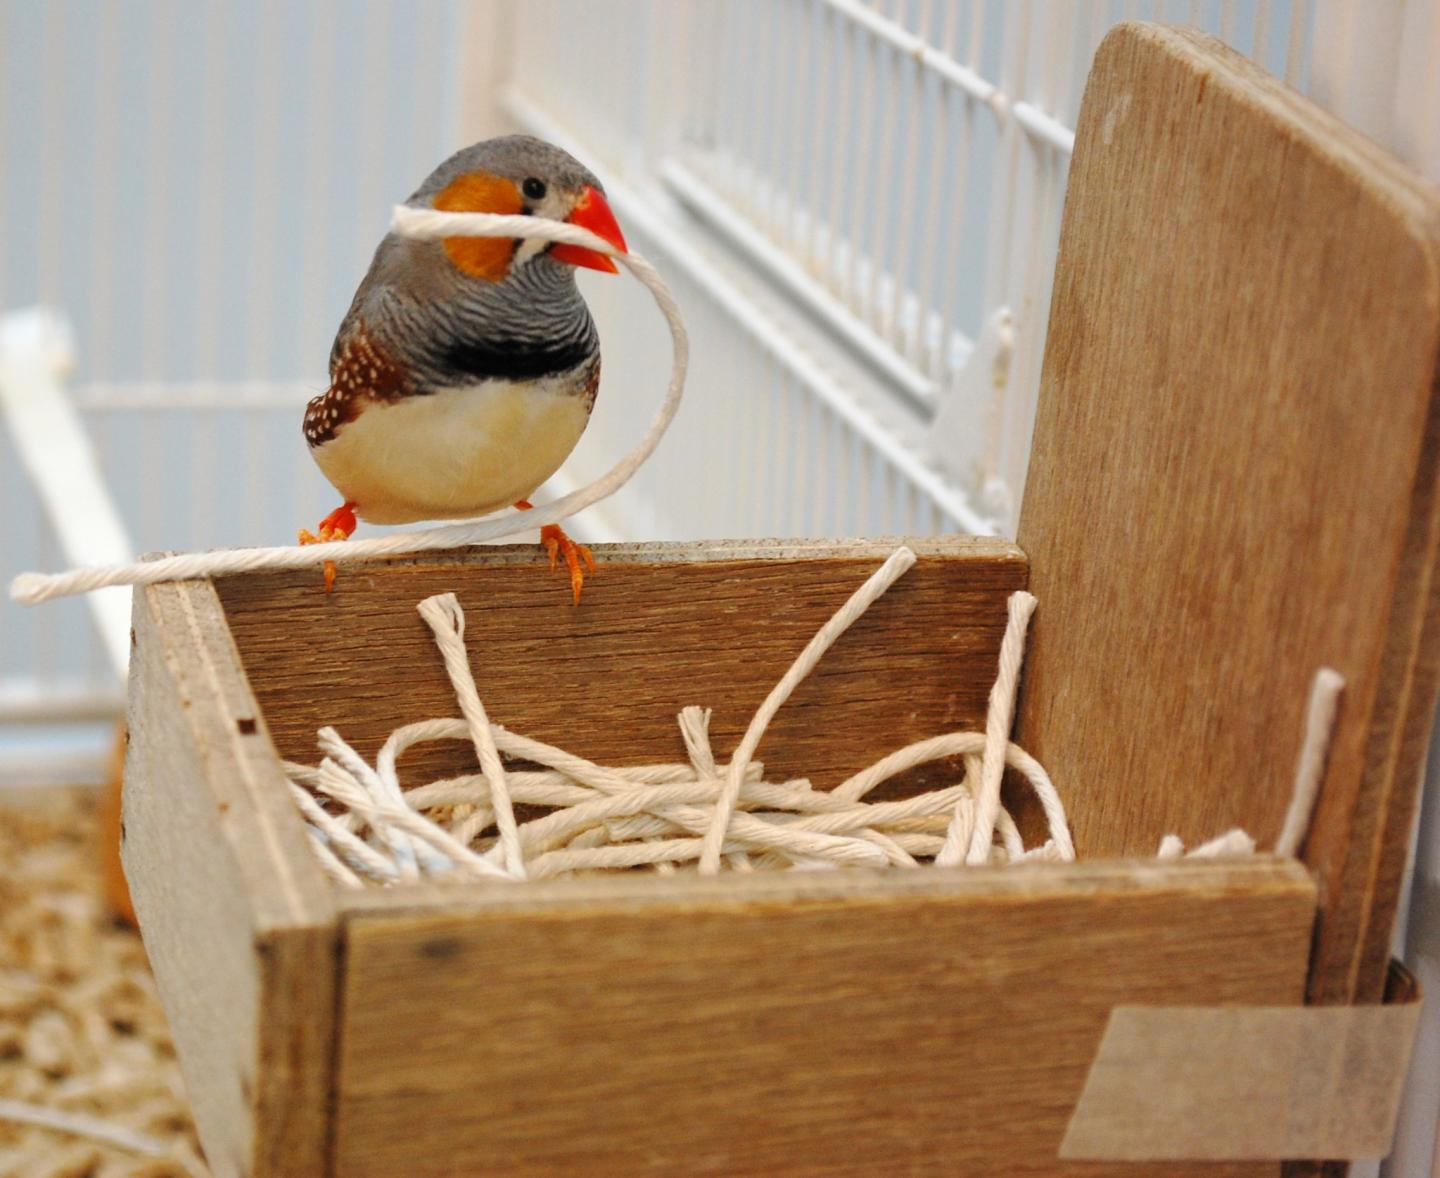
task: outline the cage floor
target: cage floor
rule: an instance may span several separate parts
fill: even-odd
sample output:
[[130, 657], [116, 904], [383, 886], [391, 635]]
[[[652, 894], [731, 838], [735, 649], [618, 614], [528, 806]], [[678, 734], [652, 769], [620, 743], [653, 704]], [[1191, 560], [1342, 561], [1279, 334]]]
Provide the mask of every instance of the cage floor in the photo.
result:
[[153, 1139], [169, 1156], [148, 1156], [49, 1128], [17, 1124], [0, 1115], [0, 1173], [25, 1178], [179, 1178], [206, 1175], [168, 1029], [138, 934], [112, 920], [104, 901], [96, 851], [98, 799], [93, 791], [56, 789], [0, 791], [0, 1102], [14, 1101], [86, 1117]]

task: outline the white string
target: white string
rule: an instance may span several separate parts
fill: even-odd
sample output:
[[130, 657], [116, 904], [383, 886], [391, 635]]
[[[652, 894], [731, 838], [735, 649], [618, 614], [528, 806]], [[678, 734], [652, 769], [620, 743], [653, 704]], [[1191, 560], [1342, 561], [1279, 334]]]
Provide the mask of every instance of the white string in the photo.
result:
[[339, 857], [330, 849], [330, 844], [325, 834], [313, 825], [306, 829], [312, 840], [312, 849], [326, 874], [334, 881], [348, 887], [357, 888], [364, 886], [359, 876], [343, 863]]
[[454, 593], [444, 593], [422, 600], [417, 609], [435, 636], [453, 689], [470, 733], [480, 766], [487, 780], [505, 860], [510, 873], [517, 879], [525, 879], [525, 865], [504, 770], [487, 715], [469, 666], [464, 640], [464, 615]]
[[10, 596], [28, 605], [115, 585], [146, 585], [160, 582], [232, 575], [259, 570], [297, 569], [473, 545], [514, 537], [559, 522], [615, 493], [626, 484], [655, 449], [677, 412], [683, 392], [689, 355], [688, 339], [680, 312], [667, 286], [649, 262], [639, 255], [619, 252], [614, 246], [579, 226], [538, 217], [444, 212], [401, 206], [395, 208], [391, 228], [401, 235], [429, 241], [454, 236], [533, 238], [581, 246], [610, 257], [628, 269], [650, 292], [669, 326], [672, 339], [672, 368], [665, 398], [643, 437], [615, 466], [591, 483], [552, 502], [523, 513], [372, 538], [297, 546], [226, 550], [166, 557], [130, 565], [86, 567], [59, 574], [21, 573], [11, 583]]
[[1312, 682], [1303, 741], [1298, 761], [1292, 799], [1274, 850], [1276, 854], [1289, 857], [1297, 856], [1309, 825], [1322, 779], [1341, 694], [1345, 685], [1345, 679], [1332, 668], [1322, 667], [1316, 673]]
[[[463, 716], [406, 724], [385, 740], [373, 770], [330, 728], [320, 730], [325, 758], [318, 768], [284, 765], [324, 871], [343, 886], [402, 883], [409, 873], [511, 879], [544, 879], [574, 872], [652, 869], [664, 874], [725, 864], [739, 871], [857, 866], [917, 868], [926, 857], [941, 866], [946, 849], [975, 846], [986, 796], [993, 807], [982, 863], [1069, 862], [1077, 857], [1062, 802], [1045, 769], [1008, 738], [1026, 626], [1035, 606], [1029, 595], [1013, 595], [985, 732], [943, 733], [894, 751], [829, 791], [815, 790], [808, 781], [767, 782], [763, 765], [752, 759], [770, 719], [833, 643], [915, 560], [900, 548], [821, 628], [757, 711], [729, 765], [718, 764], [709, 740], [709, 709], [688, 706], [677, 716], [688, 762], [608, 768], [490, 722], [464, 659], [463, 617], [452, 594], [429, 599], [420, 607], [440, 643]], [[403, 790], [396, 769], [398, 758], [418, 743], [467, 739], [475, 748], [482, 770]], [[1292, 812], [1308, 814], [1334, 711], [1339, 677], [1327, 671], [1317, 675]], [[1044, 844], [1027, 849], [996, 788], [1005, 766], [1017, 771], [1035, 794], [1050, 828]], [[869, 802], [867, 796], [884, 782], [930, 761], [961, 758], [965, 774], [960, 782], [899, 800]], [[1236, 828], [1187, 852], [1179, 837], [1165, 836], [1156, 855], [1161, 860], [1249, 855], [1256, 849], [1253, 837]], [[523, 823], [513, 822], [513, 804], [547, 807], [551, 812]], [[325, 795], [347, 807], [347, 814], [330, 814], [303, 787]], [[539, 768], [506, 771], [501, 756], [526, 761]], [[400, 847], [415, 848], [403, 871]]]
[[1173, 834], [1163, 836], [1155, 857], [1163, 861], [1174, 860], [1183, 857], [1185, 850], [1183, 841], [1177, 836]]
[[914, 565], [916, 558], [911, 549], [901, 546], [886, 561], [817, 633], [772, 690], [752, 720], [730, 765], [724, 789], [717, 801], [713, 819], [704, 837], [699, 864], [700, 874], [718, 873], [722, 846], [740, 790], [745, 769], [774, 715], [835, 641], [902, 575]]
[[[904, 846], [929, 856], [939, 849], [945, 824], [958, 796], [968, 794], [963, 784], [902, 800], [856, 805], [800, 781], [779, 785], [760, 782], [753, 763], [740, 802], [767, 807], [763, 814], [735, 813], [724, 847], [727, 857], [762, 848], [782, 852], [786, 860], [816, 866], [832, 864], [916, 866]], [[698, 858], [700, 838], [671, 839], [654, 850], [611, 849], [602, 854], [563, 857], [552, 852], [581, 846], [579, 835], [588, 830], [613, 841], [655, 835], [646, 824], [660, 822], [660, 829], [704, 830], [710, 823], [682, 806], [671, 826], [652, 815], [676, 814], [675, 803], [713, 804], [725, 784], [719, 777], [654, 785], [637, 781], [628, 792], [574, 797], [574, 787], [559, 790], [547, 773], [508, 774], [514, 801], [567, 807], [519, 826], [519, 834], [527, 849], [531, 878], [544, 878], [566, 870], [615, 868], [650, 862], [678, 862]], [[957, 733], [921, 742], [885, 760], [892, 774], [923, 762], [983, 748], [982, 733]], [[420, 787], [405, 796], [412, 807], [486, 800], [488, 788], [486, 776], [480, 773]], [[889, 833], [904, 853], [889, 857], [861, 841], [878, 827], [902, 828], [934, 817], [933, 834]], [[427, 722], [430, 738], [466, 739], [469, 727], [462, 719]], [[651, 779], [677, 776], [686, 766], [646, 766], [606, 772]], [[1039, 785], [1054, 790], [1032, 759], [1012, 745], [1008, 763], [1023, 772], [1041, 773]], [[1069, 845], [1068, 831], [1053, 832], [1049, 845]], [[287, 762], [292, 779], [316, 774]], [[1007, 843], [1019, 839], [1012, 823], [1002, 821]], [[879, 781], [884, 778], [869, 770], [864, 776]], [[504, 744], [503, 730], [497, 729], [497, 744]]]
[[[1286, 857], [1296, 857], [1308, 830], [1322, 780], [1325, 761], [1332, 736], [1340, 697], [1345, 685], [1344, 677], [1331, 668], [1321, 667], [1313, 678], [1307, 709], [1305, 729], [1289, 806], [1274, 853]], [[1256, 839], [1237, 827], [1188, 852], [1179, 836], [1168, 834], [1162, 838], [1156, 857], [1162, 861], [1182, 858], [1211, 858], [1254, 854]]]
[[[322, 772], [334, 776], [343, 771], [354, 787], [365, 790], [377, 806], [404, 804], [397, 794], [391, 794], [379, 777], [353, 749], [343, 741], [336, 730], [326, 726], [318, 732], [318, 745], [328, 758], [328, 764], [322, 763]], [[391, 846], [401, 880], [412, 880], [420, 877], [417, 861], [421, 848], [402, 831], [386, 828], [380, 832], [383, 839]]]
[[202, 1172], [160, 1139], [84, 1113], [70, 1112], [12, 1099], [0, 1099], [0, 1122], [29, 1125], [91, 1140], [150, 1157], [166, 1159], [183, 1168], [187, 1174], [198, 1175]]
[[[400, 874], [395, 865], [349, 830], [336, 818], [321, 807], [308, 790], [294, 782], [306, 777], [301, 766], [295, 766], [290, 769], [292, 797], [309, 823], [311, 831], [321, 840], [327, 851], [332, 847], [341, 847], [346, 859], [371, 877], [386, 881], [398, 879]], [[318, 787], [318, 772], [306, 782]]]
[[[973, 828], [964, 858], [968, 865], [981, 865], [988, 861], [996, 823], [1000, 810], [1000, 790], [1004, 764], [1004, 753], [1012, 726], [1015, 701], [1027, 627], [1036, 605], [1036, 597], [1024, 591], [1017, 591], [1009, 597], [1007, 605], [1007, 625], [1000, 651], [998, 675], [990, 693], [985, 741]], [[962, 854], [958, 820], [947, 834], [946, 844], [937, 858], [937, 865], [952, 866], [959, 862]]]
[[1255, 851], [1256, 845], [1255, 839], [1242, 829], [1234, 828], [1187, 853], [1187, 858], [1214, 858], [1252, 855]]
[[[372, 829], [383, 834], [387, 826], [397, 827], [399, 832], [413, 835], [428, 843], [444, 857], [430, 860], [439, 864], [439, 872], [458, 871], [477, 876], [511, 879], [507, 872], [458, 842], [449, 832], [414, 811], [406, 804], [396, 806], [386, 801], [378, 801], [336, 762], [327, 759], [321, 764], [316, 780], [318, 790], [362, 816]], [[345, 845], [337, 842], [330, 845], [338, 853], [344, 853]], [[393, 838], [385, 840], [393, 845]]]
[[[464, 717], [409, 724], [390, 734], [370, 770], [332, 728], [321, 730], [325, 759], [318, 769], [285, 764], [325, 872], [347, 886], [404, 882], [398, 860], [404, 834], [416, 852], [409, 860], [423, 873], [518, 878], [511, 865], [522, 862], [528, 879], [548, 878], [575, 871], [626, 870], [647, 865], [662, 873], [700, 869], [706, 850], [718, 841], [718, 859], [735, 870], [856, 866], [915, 868], [940, 850], [955, 813], [972, 813], [985, 734], [948, 733], [899, 749], [831, 791], [815, 791], [807, 780], [768, 783], [753, 756], [771, 718], [837, 638], [914, 562], [913, 552], [898, 549], [821, 628], [757, 711], [730, 765], [718, 765], [709, 741], [709, 710], [688, 706], [677, 717], [689, 763], [606, 768], [488, 721], [463, 651], [463, 617], [452, 594], [426, 600], [420, 607], [441, 648]], [[1073, 847], [1060, 798], [1041, 765], [1006, 741], [999, 755], [1032, 786], [1051, 826], [1045, 845], [1026, 851], [1015, 823], [1001, 808], [996, 819], [996, 862], [1073, 859]], [[404, 791], [396, 771], [397, 759], [420, 742], [467, 739], [475, 746], [482, 770]], [[967, 772], [962, 782], [905, 799], [871, 803], [865, 796], [884, 781], [928, 761], [962, 757]], [[513, 827], [513, 837], [501, 828], [501, 812], [518, 803], [554, 808], [552, 812]], [[329, 814], [302, 786], [318, 791], [348, 807], [346, 815]], [[505, 772], [500, 755], [538, 764], [539, 768]], [[469, 847], [492, 824], [497, 835], [477, 853]], [[438, 814], [447, 807], [456, 825], [446, 832]], [[368, 826], [371, 841], [358, 837]]]

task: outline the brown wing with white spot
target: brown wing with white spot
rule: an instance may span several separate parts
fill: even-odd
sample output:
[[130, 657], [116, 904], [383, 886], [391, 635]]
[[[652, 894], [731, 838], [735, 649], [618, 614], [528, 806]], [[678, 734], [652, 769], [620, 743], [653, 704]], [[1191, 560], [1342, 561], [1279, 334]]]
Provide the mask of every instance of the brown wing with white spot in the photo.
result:
[[340, 428], [357, 417], [371, 402], [394, 402], [415, 392], [402, 369], [385, 349], [373, 341], [364, 328], [351, 334], [332, 359], [330, 389], [308, 403], [302, 429], [311, 449], [323, 445], [337, 434]]
[[600, 358], [597, 354], [585, 377], [581, 393], [584, 400], [587, 413], [592, 411], [598, 392], [601, 370]]

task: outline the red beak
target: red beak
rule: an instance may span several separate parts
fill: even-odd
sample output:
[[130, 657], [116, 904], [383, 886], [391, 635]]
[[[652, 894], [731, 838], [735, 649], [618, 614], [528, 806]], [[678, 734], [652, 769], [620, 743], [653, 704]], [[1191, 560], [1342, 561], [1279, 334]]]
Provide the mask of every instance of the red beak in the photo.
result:
[[[621, 252], [628, 253], [623, 235], [611, 209], [604, 197], [596, 188], [587, 184], [567, 221], [590, 231], [614, 246]], [[550, 256], [560, 261], [579, 267], [589, 268], [618, 274], [618, 268], [612, 259], [603, 254], [578, 246], [557, 243], [551, 247]]]

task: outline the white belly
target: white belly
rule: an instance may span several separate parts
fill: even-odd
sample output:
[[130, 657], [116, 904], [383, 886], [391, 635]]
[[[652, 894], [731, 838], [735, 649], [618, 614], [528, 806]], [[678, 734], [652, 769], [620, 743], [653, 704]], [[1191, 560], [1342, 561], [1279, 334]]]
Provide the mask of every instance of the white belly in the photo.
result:
[[500, 509], [526, 497], [557, 470], [578, 441], [588, 421], [587, 397], [546, 387], [547, 381], [520, 383], [494, 380], [388, 403], [373, 403], [313, 454], [322, 471], [362, 519], [379, 524], [472, 517]]

